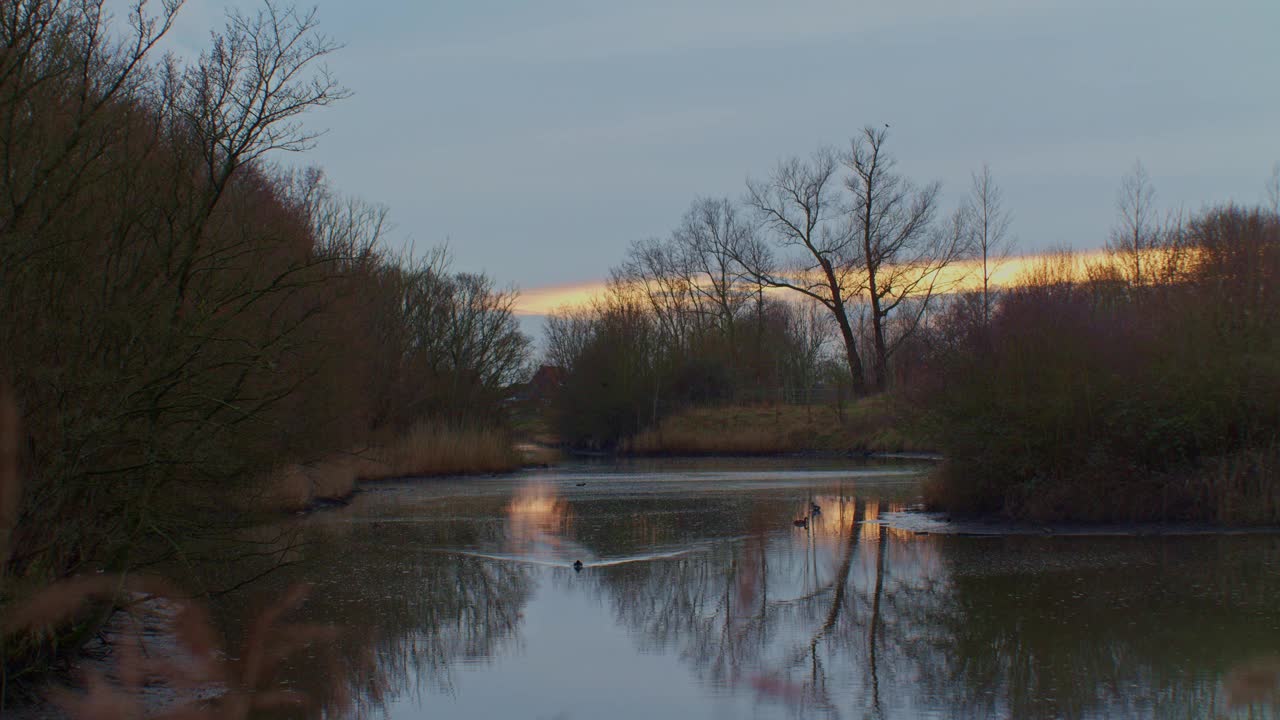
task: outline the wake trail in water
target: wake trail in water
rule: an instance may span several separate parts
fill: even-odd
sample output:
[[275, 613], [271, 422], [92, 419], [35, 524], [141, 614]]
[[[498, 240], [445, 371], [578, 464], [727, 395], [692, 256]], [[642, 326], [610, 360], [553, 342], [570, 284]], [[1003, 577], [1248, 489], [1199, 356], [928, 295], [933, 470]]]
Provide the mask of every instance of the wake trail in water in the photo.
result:
[[[599, 567], [607, 567], [660, 560], [672, 559], [708, 550], [713, 546], [708, 543], [669, 551], [646, 553], [615, 558], [595, 559], [582, 559], [584, 568]], [[552, 567], [564, 567], [571, 566], [573, 560], [558, 558], [551, 559], [527, 556], [464, 550], [449, 550], [439, 549], [434, 552], [501, 561]], [[719, 542], [735, 542], [746, 538], [744, 536], [739, 538], [726, 538]]]

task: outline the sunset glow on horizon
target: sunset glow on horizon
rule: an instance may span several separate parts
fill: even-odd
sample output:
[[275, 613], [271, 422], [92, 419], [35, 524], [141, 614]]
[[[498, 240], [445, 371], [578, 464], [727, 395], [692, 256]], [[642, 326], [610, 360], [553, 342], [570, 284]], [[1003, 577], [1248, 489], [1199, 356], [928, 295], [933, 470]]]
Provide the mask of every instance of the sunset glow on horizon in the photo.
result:
[[[547, 286], [522, 290], [516, 304], [515, 314], [521, 316], [545, 316], [560, 310], [585, 308], [605, 293], [608, 284], [603, 281]], [[991, 282], [993, 286], [1004, 287], [1016, 285], [1030, 272], [1058, 256], [1053, 253], [1034, 254], [1011, 256], [1000, 262], [991, 275]], [[963, 292], [981, 289], [981, 261], [970, 260], [947, 266], [937, 284], [947, 292]], [[1080, 272], [1087, 266], [1098, 262], [1105, 258], [1107, 251], [1100, 249], [1069, 253], [1076, 266], [1076, 272]], [[765, 291], [793, 299], [800, 298], [798, 293], [779, 288], [770, 288]]]

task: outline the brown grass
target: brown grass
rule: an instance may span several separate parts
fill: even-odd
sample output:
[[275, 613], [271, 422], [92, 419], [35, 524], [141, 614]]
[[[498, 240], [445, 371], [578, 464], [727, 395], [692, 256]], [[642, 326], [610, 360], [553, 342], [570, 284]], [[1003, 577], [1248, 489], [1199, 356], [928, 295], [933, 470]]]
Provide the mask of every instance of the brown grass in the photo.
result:
[[302, 510], [321, 500], [342, 500], [353, 494], [359, 481], [363, 479], [373, 479], [387, 476], [388, 466], [368, 452], [361, 454], [339, 455], [310, 464], [291, 464], [279, 469], [265, 480], [259, 492], [249, 504], [254, 508], [268, 508], [289, 511]]
[[630, 440], [626, 445], [627, 451], [637, 454], [668, 454], [691, 455], [718, 454], [753, 455], [775, 454], [799, 451], [805, 449], [800, 438], [785, 430], [727, 424], [721, 428], [693, 427], [682, 424], [681, 419], [663, 423], [658, 429], [647, 431]]
[[508, 434], [500, 430], [468, 428], [435, 423], [426, 423], [418, 425], [383, 455], [389, 467], [387, 476], [429, 476], [505, 472], [512, 471], [522, 466], [521, 456], [514, 448]]
[[864, 399], [849, 405], [841, 413], [831, 406], [778, 405], [774, 406], [737, 406], [692, 408], [665, 418], [658, 427], [644, 432], [624, 443], [624, 451], [636, 454], [702, 455], [713, 454], [761, 455], [808, 451], [841, 452], [858, 451], [891, 452], [928, 450], [927, 446], [896, 411], [892, 399], [883, 395]]
[[428, 422], [419, 424], [403, 437], [382, 447], [334, 456], [313, 463], [286, 465], [267, 477], [245, 503], [250, 509], [286, 511], [300, 511], [326, 500], [343, 500], [354, 493], [360, 481], [402, 477], [416, 477], [510, 472], [526, 464], [545, 464], [555, 461], [549, 449], [527, 460], [504, 431]]

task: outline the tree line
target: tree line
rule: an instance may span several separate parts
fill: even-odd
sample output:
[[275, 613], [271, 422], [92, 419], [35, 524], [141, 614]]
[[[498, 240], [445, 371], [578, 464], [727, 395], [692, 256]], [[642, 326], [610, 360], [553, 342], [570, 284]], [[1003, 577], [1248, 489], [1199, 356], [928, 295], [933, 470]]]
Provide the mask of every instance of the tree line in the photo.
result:
[[530, 340], [519, 332], [511, 312], [516, 296], [484, 275], [453, 271], [444, 248], [417, 254], [389, 249], [387, 210], [337, 193], [319, 170], [292, 171], [272, 163], [283, 153], [306, 153], [320, 135], [302, 122], [304, 114], [349, 96], [323, 64], [339, 45], [319, 31], [315, 14], [269, 1], [254, 13], [232, 12], [201, 55], [187, 63], [155, 52], [181, 9], [181, 1], [137, 2], [113, 22], [102, 0], [25, 0], [0, 6], [0, 382], [10, 385], [20, 413], [23, 498], [5, 546], [0, 606], [53, 579], [88, 571], [120, 571], [161, 562], [195, 563], [192, 545], [215, 530], [237, 525], [257, 481], [274, 467], [383, 443], [425, 419], [486, 426], [500, 423], [506, 388], [527, 373]]
[[897, 411], [885, 420], [908, 425], [948, 458], [929, 491], [930, 502], [946, 509], [1050, 520], [1189, 520], [1230, 524], [1280, 521], [1280, 486], [1274, 481], [1280, 435], [1280, 304], [1275, 295], [1280, 269], [1280, 164], [1266, 183], [1266, 203], [1255, 208], [1228, 203], [1192, 212], [1159, 209], [1152, 181], [1140, 162], [1121, 180], [1115, 225], [1095, 257], [1052, 250], [1011, 281], [995, 279], [1013, 249], [1012, 215], [989, 166], [974, 173], [969, 191], [952, 212], [942, 212], [938, 183], [916, 184], [898, 173], [883, 128], [867, 127], [841, 152], [829, 149], [782, 161], [763, 179], [750, 179], [741, 199], [698, 199], [669, 237], [635, 242], [592, 307], [553, 314], [546, 326], [548, 361], [566, 370], [552, 415], [566, 442], [597, 447], [619, 446], [684, 407], [813, 400], [805, 391], [821, 384], [860, 397], [885, 393]]
[[883, 128], [867, 127], [842, 151], [824, 147], [806, 157], [783, 160], [765, 178], [748, 180], [743, 198], [697, 198], [669, 237], [635, 241], [611, 276], [606, 293], [587, 310], [566, 310], [550, 317], [546, 326], [547, 361], [567, 370], [558, 423], [568, 441], [607, 446], [659, 420], [662, 415], [688, 405], [804, 399], [820, 384], [852, 399], [900, 385], [903, 368], [895, 366], [941, 302], [966, 278], [953, 271], [961, 262], [979, 260], [985, 308], [995, 301], [990, 279], [1011, 248], [1010, 215], [988, 167], [973, 175], [973, 188], [952, 213], [942, 213], [940, 183], [917, 184], [898, 172]]

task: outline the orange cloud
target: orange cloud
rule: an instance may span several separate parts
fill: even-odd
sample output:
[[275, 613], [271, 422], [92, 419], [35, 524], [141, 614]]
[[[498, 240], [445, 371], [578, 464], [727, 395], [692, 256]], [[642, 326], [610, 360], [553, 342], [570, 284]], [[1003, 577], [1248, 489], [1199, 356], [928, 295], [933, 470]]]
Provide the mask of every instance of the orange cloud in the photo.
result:
[[[540, 287], [522, 291], [515, 309], [516, 315], [531, 316], [541, 316], [550, 314], [559, 309], [584, 307], [606, 290], [605, 281], [590, 282]], [[1048, 254], [1033, 254], [1009, 257], [996, 266], [992, 273], [991, 281], [993, 285], [1006, 287], [1016, 285], [1022, 277], [1052, 257]], [[981, 261], [966, 261], [953, 264], [944, 270], [939, 285], [955, 292], [970, 291], [981, 288]], [[1100, 261], [1106, 253], [1102, 249], [1074, 253], [1077, 272], [1082, 272], [1085, 265]], [[784, 293], [782, 297], [797, 297], [794, 293]]]
[[605, 291], [606, 284], [602, 281], [584, 283], [548, 286], [521, 291], [515, 309], [515, 314], [527, 316], [531, 315], [536, 316], [547, 315], [559, 309], [567, 307], [574, 308], [589, 305], [592, 299]]

